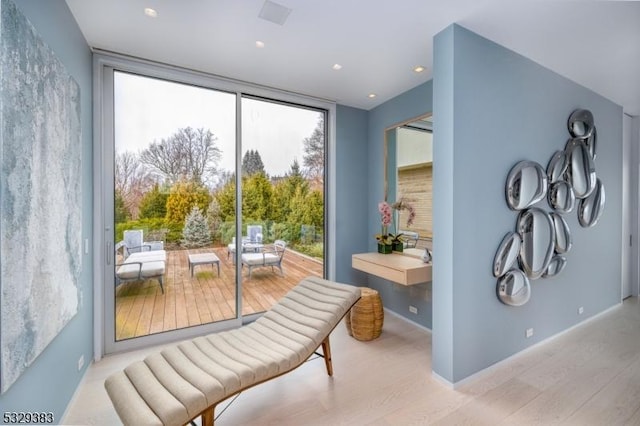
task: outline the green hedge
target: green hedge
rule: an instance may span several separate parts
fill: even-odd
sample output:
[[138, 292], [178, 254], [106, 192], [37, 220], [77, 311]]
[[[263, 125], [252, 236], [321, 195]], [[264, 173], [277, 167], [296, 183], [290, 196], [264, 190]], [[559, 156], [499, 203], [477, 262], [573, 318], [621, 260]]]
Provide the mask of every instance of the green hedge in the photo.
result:
[[118, 242], [123, 240], [123, 234], [125, 230], [141, 229], [145, 237], [154, 231], [162, 232], [163, 231], [167, 231], [165, 237], [165, 243], [179, 243], [182, 237], [182, 232], [183, 224], [179, 223], [171, 223], [162, 218], [149, 218], [147, 219], [142, 219], [129, 221], [116, 224], [115, 231], [115, 241]]

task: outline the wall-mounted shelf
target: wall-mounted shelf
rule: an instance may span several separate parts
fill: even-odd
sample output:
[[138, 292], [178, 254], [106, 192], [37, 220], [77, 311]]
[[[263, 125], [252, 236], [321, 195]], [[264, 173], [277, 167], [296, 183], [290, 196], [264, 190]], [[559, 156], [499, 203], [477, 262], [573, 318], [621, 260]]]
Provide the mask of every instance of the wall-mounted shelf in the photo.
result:
[[357, 269], [402, 285], [412, 285], [432, 281], [432, 263], [425, 263], [420, 259], [413, 257], [400, 254], [383, 254], [370, 252], [370, 253], [352, 254], [352, 268]]

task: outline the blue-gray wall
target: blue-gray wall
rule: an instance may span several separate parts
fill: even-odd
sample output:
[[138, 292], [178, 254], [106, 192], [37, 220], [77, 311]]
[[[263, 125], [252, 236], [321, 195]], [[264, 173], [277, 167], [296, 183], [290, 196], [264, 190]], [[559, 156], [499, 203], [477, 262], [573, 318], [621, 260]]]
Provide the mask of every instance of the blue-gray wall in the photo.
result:
[[[366, 246], [364, 251], [376, 251], [376, 242], [374, 235], [380, 232], [380, 215], [377, 208], [379, 202], [384, 199], [384, 133], [385, 129], [401, 122], [432, 112], [432, 81], [428, 81], [387, 101], [368, 112], [368, 144], [365, 159], [368, 165], [367, 189], [369, 194], [366, 208], [368, 215], [368, 232], [365, 236]], [[427, 328], [431, 328], [431, 283], [420, 284], [411, 286], [404, 286], [373, 276], [368, 276], [368, 286], [377, 290], [380, 294], [385, 307]], [[409, 305], [418, 307], [418, 315], [409, 313]]]
[[[587, 89], [457, 25], [452, 25], [435, 37], [434, 56], [434, 211], [433, 372], [454, 383], [619, 303], [621, 295], [621, 266], [622, 108]], [[585, 107], [593, 112], [598, 132], [597, 173], [606, 187], [606, 206], [603, 216], [594, 228], [586, 229], [579, 226], [575, 212], [565, 216], [572, 233], [574, 246], [567, 255], [568, 262], [564, 271], [557, 277], [532, 281], [532, 297], [523, 307], [511, 307], [500, 303], [496, 296], [496, 280], [492, 274], [492, 263], [498, 245], [506, 232], [514, 230], [516, 213], [507, 208], [504, 193], [506, 176], [513, 165], [522, 160], [534, 160], [545, 167], [554, 151], [563, 149], [569, 136], [566, 123], [571, 111]], [[525, 329], [534, 327], [534, 337], [525, 339]], [[549, 210], [545, 200], [537, 205]], [[585, 307], [581, 317], [577, 312], [579, 306]]]
[[367, 185], [369, 165], [362, 154], [367, 152], [367, 125], [368, 111], [345, 106], [337, 105], [336, 112], [336, 254], [336, 280], [340, 282], [351, 283], [358, 285], [366, 285], [367, 275], [351, 268], [351, 255], [354, 253], [367, 252], [367, 218], [368, 213], [366, 208], [368, 200]]
[[[82, 296], [79, 312], [18, 380], [0, 398], [1, 411], [53, 412], [55, 416], [55, 423], [59, 423], [66, 408], [83, 374], [93, 357], [93, 318], [92, 255], [90, 250], [89, 254], [83, 254], [81, 280], [80, 284]], [[92, 165], [92, 62], [90, 50], [65, 2], [61, 0], [17, 0], [16, 5], [33, 25], [42, 38], [53, 50], [79, 85], [81, 91], [82, 149], [83, 238], [89, 238], [91, 248], [93, 223], [92, 214], [93, 174]], [[85, 365], [81, 372], [77, 370], [77, 361], [84, 354]]]

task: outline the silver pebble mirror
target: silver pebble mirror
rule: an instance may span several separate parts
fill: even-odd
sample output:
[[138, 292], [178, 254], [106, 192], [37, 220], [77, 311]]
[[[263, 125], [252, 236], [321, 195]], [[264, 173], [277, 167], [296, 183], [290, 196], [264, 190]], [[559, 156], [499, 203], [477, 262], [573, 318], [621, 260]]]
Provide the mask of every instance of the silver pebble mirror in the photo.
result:
[[[567, 264], [566, 254], [572, 249], [573, 240], [567, 220], [562, 216], [572, 212], [577, 205], [578, 222], [584, 228], [594, 227], [604, 211], [605, 199], [604, 185], [596, 175], [595, 162], [598, 137], [593, 115], [588, 109], [577, 109], [570, 114], [567, 124], [570, 137], [563, 150], [559, 150], [552, 154], [545, 171], [539, 163], [527, 160], [516, 163], [508, 173], [505, 188], [506, 201], [509, 208], [519, 212], [516, 222], [516, 231], [507, 233], [503, 238], [494, 257], [493, 274], [497, 278], [497, 295], [500, 301], [509, 306], [521, 306], [529, 300], [532, 291], [530, 281], [539, 278], [551, 278], [561, 273]], [[545, 198], [552, 212], [548, 212], [541, 208], [532, 206]]]

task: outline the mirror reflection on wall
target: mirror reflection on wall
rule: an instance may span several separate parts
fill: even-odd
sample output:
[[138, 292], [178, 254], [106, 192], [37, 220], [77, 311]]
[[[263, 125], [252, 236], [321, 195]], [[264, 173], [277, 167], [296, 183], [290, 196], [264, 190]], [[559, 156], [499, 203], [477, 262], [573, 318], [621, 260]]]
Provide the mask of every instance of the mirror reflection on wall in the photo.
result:
[[415, 219], [411, 227], [406, 229], [408, 211], [399, 211], [396, 220], [396, 224], [398, 232], [406, 231], [418, 233], [419, 237], [418, 248], [432, 248], [431, 244], [432, 232], [432, 206], [433, 126], [431, 113], [407, 120], [385, 129], [384, 140], [384, 163], [385, 167], [384, 190], [385, 200], [392, 203], [401, 199], [405, 200], [413, 205], [415, 212]]

